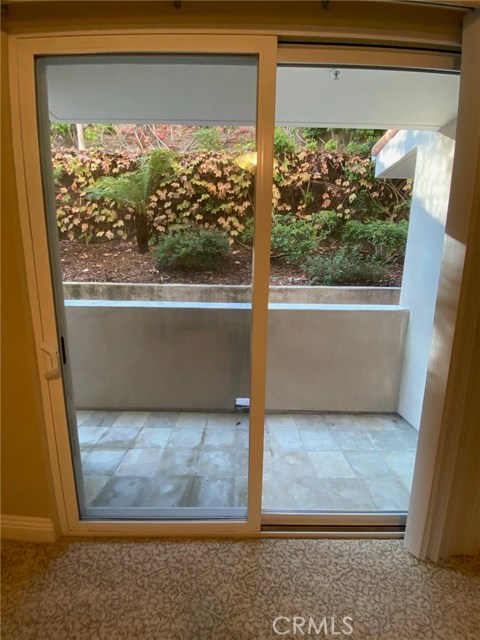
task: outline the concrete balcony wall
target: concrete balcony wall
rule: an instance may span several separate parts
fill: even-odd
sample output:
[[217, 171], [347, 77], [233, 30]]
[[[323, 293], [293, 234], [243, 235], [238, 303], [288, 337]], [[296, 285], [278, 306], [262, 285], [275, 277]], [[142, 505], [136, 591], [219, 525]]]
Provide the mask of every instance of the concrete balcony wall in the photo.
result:
[[394, 412], [397, 408], [405, 339], [408, 321], [408, 310], [397, 306], [363, 305], [279, 305], [270, 305], [267, 371], [267, 409], [295, 411]]
[[250, 312], [248, 304], [136, 302], [92, 301], [66, 301], [67, 327], [76, 408], [109, 409], [233, 409], [236, 397], [249, 396], [249, 347], [250, 341], [249, 322]]
[[[250, 305], [246, 303], [207, 303], [143, 301], [66, 300], [69, 353], [77, 408], [106, 409], [136, 409], [233, 410], [236, 397], [249, 397], [250, 347]], [[270, 304], [268, 354], [267, 409], [278, 411], [396, 411], [409, 311], [394, 305], [277, 304]]]
[[[244, 285], [197, 285], [175, 284], [134, 284], [65, 282], [63, 286], [64, 298], [76, 300], [158, 301], [167, 302], [178, 302], [183, 301], [194, 302], [247, 303], [251, 302], [252, 287]], [[271, 286], [269, 290], [269, 302], [274, 303], [309, 304], [357, 304], [398, 305], [401, 291], [400, 287], [324, 286]]]

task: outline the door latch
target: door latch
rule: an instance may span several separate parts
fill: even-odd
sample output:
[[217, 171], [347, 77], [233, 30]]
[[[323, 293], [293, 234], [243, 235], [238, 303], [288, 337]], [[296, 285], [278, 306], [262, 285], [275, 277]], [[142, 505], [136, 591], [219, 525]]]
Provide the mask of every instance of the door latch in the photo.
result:
[[59, 360], [59, 356], [58, 349], [51, 344], [47, 342], [43, 342], [40, 347], [41, 351], [48, 357], [44, 359], [44, 369], [43, 374], [45, 378], [49, 380], [58, 377], [60, 371]]

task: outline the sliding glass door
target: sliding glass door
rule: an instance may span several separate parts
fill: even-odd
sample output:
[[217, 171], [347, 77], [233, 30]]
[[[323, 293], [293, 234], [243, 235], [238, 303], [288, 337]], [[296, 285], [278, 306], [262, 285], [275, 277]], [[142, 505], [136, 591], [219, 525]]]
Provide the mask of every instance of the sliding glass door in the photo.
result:
[[[254, 233], [257, 67], [256, 56], [166, 55], [98, 55], [43, 58], [37, 62], [39, 94], [49, 114], [43, 113], [45, 184], [52, 264], [56, 279], [57, 308], [62, 344], [70, 430], [80, 512], [82, 518], [246, 518], [248, 482], [252, 251], [242, 249], [235, 239], [246, 226]], [[234, 284], [239, 259], [248, 281], [240, 288]]]
[[33, 38], [19, 48], [19, 125], [39, 138], [41, 154], [31, 153], [26, 135], [19, 144], [26, 194], [24, 227], [25, 247], [32, 253], [31, 274], [46, 423], [57, 502], [65, 514], [64, 531], [197, 533], [260, 532], [261, 525], [362, 523], [399, 525], [405, 520], [428, 362], [454, 143], [458, 78], [455, 57], [329, 47], [277, 49], [275, 37], [110, 35], [70, 38]]
[[272, 232], [263, 500], [264, 523], [347, 522], [364, 517], [364, 522], [401, 524], [407, 514], [432, 336], [437, 291], [442, 257], [455, 139], [459, 76], [455, 71], [379, 68], [288, 61], [288, 49], [277, 71], [273, 221]]
[[[116, 530], [114, 522], [126, 521], [123, 530], [138, 530], [134, 521], [173, 532], [196, 521], [198, 530], [257, 530], [259, 525], [263, 429], [264, 357], [253, 345], [265, 342], [268, 256], [257, 253], [257, 236], [268, 240], [271, 196], [271, 155], [274, 101], [271, 89], [276, 45], [275, 38], [192, 38], [114, 37], [66, 46], [61, 38], [34, 44], [23, 51], [26, 73], [20, 88], [22, 127], [29, 120], [38, 132], [40, 156], [22, 156], [31, 178], [25, 189], [32, 195], [31, 232], [36, 228], [35, 261], [49, 267], [37, 275], [46, 293], [39, 304], [42, 320], [41, 365], [52, 408], [55, 433], [49, 446], [59, 452], [57, 495], [66, 505], [69, 530]], [[34, 87], [35, 102], [26, 99]], [[238, 242], [247, 233], [249, 243]]]

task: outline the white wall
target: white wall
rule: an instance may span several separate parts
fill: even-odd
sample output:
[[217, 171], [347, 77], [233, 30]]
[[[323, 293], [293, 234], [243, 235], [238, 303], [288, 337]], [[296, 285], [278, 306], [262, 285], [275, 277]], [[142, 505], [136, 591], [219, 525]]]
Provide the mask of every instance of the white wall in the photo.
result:
[[[233, 410], [236, 397], [249, 397], [250, 337], [250, 309], [248, 304], [90, 301], [79, 300], [66, 302], [68, 338], [74, 385], [75, 402], [78, 408], [107, 409], [187, 409]], [[395, 411], [397, 404], [408, 312], [397, 306], [357, 305], [292, 305], [272, 304], [269, 315], [267, 410]]]
[[[410, 310], [410, 318], [406, 341], [405, 356], [399, 397], [398, 412], [413, 426], [419, 429], [430, 352], [432, 345], [433, 324], [445, 234], [445, 225], [449, 196], [454, 148], [454, 140], [439, 133], [416, 131], [401, 131], [384, 147], [377, 158], [376, 175], [386, 177], [409, 177], [406, 172], [407, 167], [414, 168], [414, 184], [400, 305]], [[416, 163], [411, 162], [416, 155]]]

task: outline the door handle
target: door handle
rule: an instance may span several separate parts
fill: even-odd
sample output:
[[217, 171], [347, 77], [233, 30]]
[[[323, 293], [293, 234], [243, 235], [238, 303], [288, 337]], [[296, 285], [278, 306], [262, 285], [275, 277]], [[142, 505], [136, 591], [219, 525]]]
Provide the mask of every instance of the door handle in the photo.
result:
[[60, 370], [59, 363], [59, 356], [58, 349], [49, 343], [48, 342], [44, 342], [40, 345], [40, 349], [47, 355], [49, 363], [47, 366], [44, 358], [44, 369], [43, 374], [46, 379], [51, 379], [56, 378], [59, 374]]

